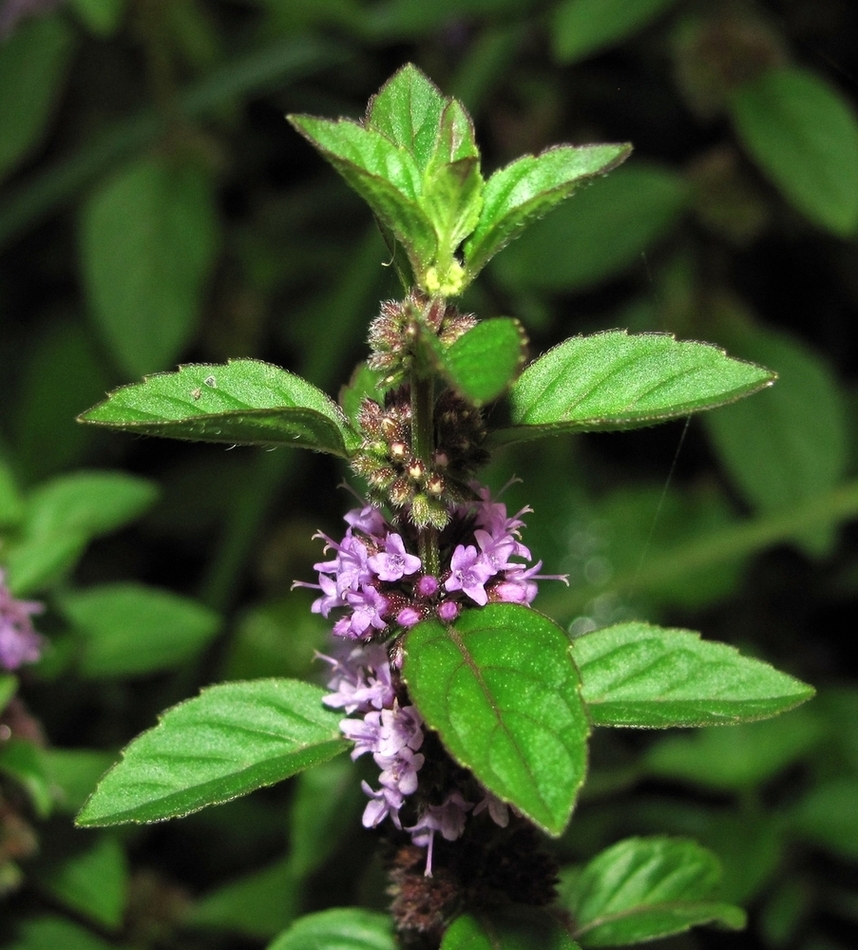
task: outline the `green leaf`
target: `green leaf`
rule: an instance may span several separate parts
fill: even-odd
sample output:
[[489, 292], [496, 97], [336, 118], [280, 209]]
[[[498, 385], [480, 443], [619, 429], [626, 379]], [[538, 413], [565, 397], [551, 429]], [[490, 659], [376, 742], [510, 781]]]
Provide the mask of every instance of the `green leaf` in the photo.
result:
[[0, 528], [15, 526], [23, 520], [24, 514], [24, 503], [13, 472], [0, 447]]
[[0, 47], [0, 130], [0, 179], [5, 177], [42, 142], [62, 91], [73, 51], [74, 35], [62, 18], [55, 16], [43, 16], [21, 24], [10, 37], [4, 38]]
[[858, 225], [858, 120], [848, 101], [837, 91], [813, 73], [792, 67], [781, 67], [739, 88], [730, 102], [730, 110], [739, 138], [762, 169], [793, 205], [815, 223], [839, 236], [853, 235]]
[[126, 167], [107, 181], [83, 207], [80, 233], [83, 274], [93, 318], [119, 366], [130, 375], [137, 376], [172, 364], [195, 333], [203, 294], [219, 242], [212, 184], [208, 177], [192, 167], [175, 167], [165, 158], [146, 158]]
[[54, 796], [57, 810], [64, 814], [74, 814], [81, 808], [101, 777], [115, 761], [115, 756], [109, 753], [90, 749], [69, 749], [47, 748], [42, 751], [42, 759]]
[[573, 657], [581, 673], [583, 696], [594, 725], [653, 728], [724, 725], [767, 718], [803, 703], [815, 693], [811, 687], [761, 661], [740, 655], [733, 646], [700, 640], [699, 634], [684, 630], [663, 628], [632, 621], [586, 634], [573, 641]]
[[793, 833], [805, 841], [821, 847], [852, 862], [858, 861], [858, 784], [852, 775], [827, 780], [816, 786], [792, 810], [789, 816], [789, 826]]
[[[614, 277], [636, 263], [644, 274], [646, 269], [645, 253], [674, 227], [686, 204], [687, 188], [683, 178], [672, 171], [641, 161], [593, 183], [568, 203], [532, 226], [522, 238], [497, 259], [492, 270], [504, 287], [512, 291], [565, 292], [587, 288]], [[487, 214], [489, 179], [483, 217]], [[608, 146], [617, 150], [625, 146]]]
[[84, 640], [78, 668], [85, 677], [117, 677], [132, 676], [173, 668], [194, 657], [217, 634], [222, 621], [215, 612], [192, 600], [167, 591], [132, 583], [115, 583], [67, 593], [61, 600], [61, 609]]
[[124, 525], [146, 511], [157, 498], [157, 490], [151, 482], [141, 478], [117, 472], [80, 471], [71, 475], [60, 476], [38, 487], [27, 497], [25, 517], [20, 540], [10, 551], [7, 560], [10, 587], [18, 597], [44, 586], [71, 567], [79, 557], [90, 540]]
[[102, 834], [87, 849], [77, 852], [38, 875], [38, 883], [54, 898], [67, 907], [108, 928], [116, 930], [121, 926], [128, 894], [129, 874], [125, 853], [119, 842], [110, 835]]
[[89, 31], [100, 37], [107, 37], [115, 33], [121, 22], [129, 0], [71, 0], [70, 6]]
[[4, 710], [16, 692], [18, 680], [15, 676], [7, 674], [0, 674], [0, 713]]
[[554, 10], [552, 36], [555, 59], [564, 64], [575, 62], [620, 42], [637, 32], [669, 7], [675, 0], [566, 0]]
[[420, 623], [406, 635], [403, 673], [412, 699], [430, 727], [438, 732], [448, 752], [498, 797], [512, 804], [550, 834], [559, 835], [566, 826], [585, 773], [589, 725], [579, 692], [579, 676], [570, 658], [568, 637], [554, 622], [527, 607], [509, 604], [491, 604], [479, 610], [466, 610], [450, 627], [434, 619]]
[[297, 921], [285, 932], [269, 945], [268, 950], [396, 950], [389, 915], [356, 908], [334, 908], [307, 915]]
[[769, 386], [776, 375], [759, 366], [727, 357], [723, 350], [708, 344], [676, 340], [669, 334], [628, 334], [620, 329], [588, 336], [573, 337], [548, 351], [526, 368], [510, 391], [512, 429], [500, 430], [494, 437], [501, 442], [518, 441], [562, 432], [630, 429], [720, 406]]
[[654, 776], [684, 781], [719, 790], [740, 791], [756, 787], [806, 756], [820, 742], [822, 730], [818, 717], [804, 711], [809, 707], [803, 707], [786, 716], [764, 721], [737, 725], [730, 729], [704, 728], [689, 734], [669, 734], [647, 749], [644, 758], [644, 771]]
[[537, 155], [525, 155], [493, 174], [485, 184], [481, 213], [473, 233], [465, 246], [466, 267], [472, 279], [487, 262], [535, 220], [541, 217], [595, 176], [605, 174], [623, 162], [631, 154], [632, 145], [555, 146]]
[[523, 365], [527, 340], [521, 324], [513, 318], [497, 318], [482, 321], [445, 349], [435, 336], [427, 337], [432, 344], [441, 371], [460, 394], [478, 406], [496, 399], [507, 389]]
[[418, 200], [421, 190], [421, 175], [414, 159], [404, 148], [398, 147], [381, 133], [348, 120], [335, 121], [303, 115], [287, 116], [293, 127], [313, 144], [360, 196], [368, 203], [383, 226], [390, 230], [405, 249], [415, 274], [422, 274], [438, 257], [438, 239], [432, 222]]
[[184, 815], [209, 805], [220, 803], [284, 779], [309, 766], [325, 761], [347, 748], [337, 725], [341, 715], [322, 706], [323, 689], [299, 681], [270, 679], [222, 684], [207, 688], [200, 695], [165, 712], [156, 727], [136, 738], [124, 752], [122, 760], [105, 776], [77, 819], [80, 826], [108, 825], [129, 822], [148, 822]]
[[579, 950], [578, 944], [574, 942], [558, 919], [541, 908], [513, 905], [476, 914], [465, 914], [455, 919], [444, 935], [440, 950]]
[[[744, 498], [760, 513], [786, 512], [839, 486], [847, 472], [850, 423], [846, 402], [830, 367], [802, 343], [784, 334], [756, 327], [749, 321], [734, 326], [726, 339], [732, 349], [749, 359], [762, 360], [778, 372], [778, 384], [749, 402], [729, 407], [705, 419], [706, 426], [721, 461]], [[818, 556], [829, 552], [836, 539], [837, 518], [799, 534], [795, 538], [810, 553]]]
[[235, 444], [278, 445], [308, 448], [346, 457], [359, 441], [336, 404], [320, 390], [301, 378], [276, 366], [253, 359], [237, 359], [221, 365], [193, 364], [180, 367], [177, 372], [155, 374], [138, 383], [122, 387], [109, 395], [108, 399], [79, 416], [81, 421], [149, 435]]
[[577, 923], [575, 935], [585, 947], [625, 945], [681, 933], [696, 925], [715, 922], [732, 929], [745, 927], [745, 914], [740, 908], [714, 900], [721, 877], [720, 865], [716, 856], [692, 841], [662, 837], [625, 839], [604, 851], [586, 865], [568, 897], [568, 908]]

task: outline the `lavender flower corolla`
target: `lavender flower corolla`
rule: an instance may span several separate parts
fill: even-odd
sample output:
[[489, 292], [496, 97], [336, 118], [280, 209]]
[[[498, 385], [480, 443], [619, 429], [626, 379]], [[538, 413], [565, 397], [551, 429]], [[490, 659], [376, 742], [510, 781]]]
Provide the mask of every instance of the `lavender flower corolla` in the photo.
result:
[[23, 601], [13, 597], [5, 582], [5, 572], [0, 568], [0, 668], [7, 670], [14, 670], [25, 664], [36, 662], [40, 658], [43, 640], [33, 627], [31, 616], [43, 612], [44, 606], [38, 602]]

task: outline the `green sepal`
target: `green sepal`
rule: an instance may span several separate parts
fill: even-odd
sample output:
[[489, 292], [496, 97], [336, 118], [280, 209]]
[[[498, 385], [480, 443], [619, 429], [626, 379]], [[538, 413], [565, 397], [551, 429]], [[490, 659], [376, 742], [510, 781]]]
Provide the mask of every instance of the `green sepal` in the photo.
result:
[[714, 854], [692, 841], [675, 837], [627, 838], [608, 848], [587, 864], [566, 893], [563, 903], [573, 916], [576, 927], [574, 935], [585, 947], [618, 946], [660, 938], [683, 932], [696, 925], [714, 922], [735, 930], [745, 926], [745, 915], [742, 909], [716, 900], [721, 877], [720, 863]]
[[670, 334], [652, 333], [630, 335], [625, 330], [613, 330], [593, 335], [570, 338], [542, 355], [525, 369], [510, 391], [511, 427], [495, 431], [493, 438], [501, 444], [567, 432], [632, 429], [729, 403], [771, 385], [777, 376], [767, 369], [728, 357], [723, 350], [709, 344], [677, 340]]
[[685, 630], [663, 628], [640, 622], [629, 622], [586, 634], [573, 640], [573, 657], [581, 673], [583, 694], [593, 725], [656, 728], [725, 725], [768, 718], [797, 706], [814, 696], [813, 688], [759, 660], [742, 656], [734, 647], [721, 643], [703, 641], [697, 633]]
[[78, 816], [77, 824], [84, 827], [134, 822], [150, 822], [185, 815], [212, 804], [220, 803], [282, 780], [310, 766], [324, 762], [348, 748], [337, 726], [342, 715], [323, 706], [324, 689], [300, 681], [283, 679], [262, 679], [253, 681], [224, 683], [204, 689], [201, 694], [166, 711], [157, 725], [134, 740], [124, 751], [122, 759], [106, 774]]
[[529, 608], [513, 604], [491, 604], [479, 610], [465, 610], [451, 626], [432, 619], [418, 624], [406, 635], [403, 674], [412, 699], [430, 728], [437, 731], [447, 751], [499, 798], [510, 803], [551, 835], [560, 835], [567, 823], [586, 772], [589, 723], [579, 690], [579, 675], [571, 659], [568, 636], [553, 621]]
[[301, 447], [347, 457], [360, 441], [340, 409], [326, 394], [305, 380], [277, 366], [253, 359], [237, 359], [221, 365], [191, 364], [182, 366], [175, 372], [154, 374], [137, 383], [121, 387], [110, 394], [106, 400], [80, 415], [79, 421], [135, 433], [191, 440], [236, 444]]
[[464, 245], [467, 279], [472, 280], [493, 257], [533, 221], [543, 216], [594, 176], [605, 174], [623, 162], [632, 151], [631, 144], [580, 146], [562, 145], [547, 149], [538, 155], [525, 155], [493, 174], [484, 185], [481, 213], [473, 233]]

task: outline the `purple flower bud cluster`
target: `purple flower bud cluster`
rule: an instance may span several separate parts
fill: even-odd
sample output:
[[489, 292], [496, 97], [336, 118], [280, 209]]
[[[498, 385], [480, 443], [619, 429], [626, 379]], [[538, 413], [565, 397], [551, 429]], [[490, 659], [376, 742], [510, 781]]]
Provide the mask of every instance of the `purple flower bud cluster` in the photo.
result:
[[13, 670], [24, 664], [36, 662], [41, 655], [42, 639], [33, 627], [31, 616], [42, 612], [44, 608], [41, 603], [18, 600], [12, 596], [5, 582], [5, 572], [0, 568], [0, 669]]
[[311, 610], [327, 618], [334, 609], [346, 611], [334, 622], [334, 635], [357, 640], [367, 640], [388, 629], [390, 623], [405, 629], [433, 615], [445, 622], [454, 621], [463, 607], [501, 601], [529, 605], [537, 594], [537, 579], [567, 579], [560, 575], [540, 575], [541, 561], [530, 567], [531, 551], [520, 542], [521, 516], [532, 510], [526, 507], [510, 518], [505, 505], [492, 499], [488, 489], [474, 484], [476, 500], [452, 507], [450, 522], [440, 536], [441, 572], [437, 577], [424, 571], [420, 558], [412, 552], [417, 543], [407, 522], [399, 534], [373, 505], [349, 511], [345, 517], [349, 527], [340, 543], [323, 534], [316, 535], [326, 541], [326, 552], [334, 552], [333, 558], [313, 565], [319, 573], [319, 584], [296, 582], [294, 586], [312, 587], [321, 591]]
[[361, 715], [340, 720], [340, 729], [353, 743], [352, 760], [370, 752], [380, 770], [378, 790], [364, 781], [361, 787], [369, 799], [361, 821], [366, 828], [375, 828], [388, 817], [396, 828], [410, 833], [414, 844], [427, 849], [426, 875], [431, 877], [434, 839], [437, 832], [447, 841], [457, 840], [464, 832], [467, 813], [473, 809], [474, 815], [487, 808], [491, 819], [504, 828], [509, 820], [507, 806], [488, 792], [476, 807], [457, 790], [450, 791], [439, 806], [423, 800], [416, 802], [413, 811], [417, 818], [413, 825], [403, 826], [400, 814], [407, 798], [418, 791], [418, 774], [426, 759], [420, 751], [424, 741], [423, 720], [415, 706], [399, 702], [403, 692], [384, 646], [376, 643], [353, 647], [343, 658], [322, 657], [332, 665], [333, 675], [328, 685], [332, 692], [324, 700], [325, 705]]

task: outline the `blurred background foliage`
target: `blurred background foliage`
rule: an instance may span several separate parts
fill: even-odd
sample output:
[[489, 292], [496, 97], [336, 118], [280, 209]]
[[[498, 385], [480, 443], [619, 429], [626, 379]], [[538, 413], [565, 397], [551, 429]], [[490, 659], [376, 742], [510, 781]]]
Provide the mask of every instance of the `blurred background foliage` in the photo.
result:
[[336, 488], [344, 472], [322, 456], [142, 440], [83, 428], [73, 418], [117, 385], [184, 363], [253, 356], [288, 367], [334, 394], [365, 353], [365, 330], [379, 299], [399, 292], [367, 210], [282, 119], [287, 111], [359, 117], [367, 99], [400, 64], [412, 60], [472, 111], [487, 171], [556, 142], [633, 141], [636, 151], [624, 167], [569, 200], [498, 257], [464, 303], [481, 316], [518, 315], [527, 324], [534, 354], [571, 334], [620, 327], [712, 341], [780, 373], [775, 388], [707, 416], [638, 432], [548, 441], [499, 454], [487, 478], [496, 489], [515, 474], [506, 502], [535, 508], [525, 540], [552, 571], [569, 571], [571, 589], [546, 589], [537, 604], [576, 634], [631, 617], [698, 630], [770, 660], [819, 688], [816, 701], [770, 723], [659, 736], [597, 733], [590, 785], [557, 853], [574, 865], [627, 833], [691, 834], [723, 858], [725, 899], [747, 904], [752, 918], [746, 934], [696, 933], [666, 946], [842, 950], [858, 945], [858, 693], [853, 646], [858, 588], [855, 327], [858, 310], [858, 8], [849, 0], [158, 0], [6, 0], [0, 3], [0, 301], [3, 378], [0, 408], [0, 559], [17, 594], [47, 601], [40, 627], [52, 646], [19, 683], [0, 674], [0, 946], [22, 950], [122, 948], [261, 948], [302, 911], [354, 903], [385, 908], [382, 867], [359, 823], [361, 796], [351, 763], [337, 760], [284, 785], [167, 825], [98, 832], [73, 830], [70, 817], [120, 748], [168, 706], [216, 680], [274, 675], [319, 677], [313, 655], [327, 635], [292, 579], [311, 577], [317, 528], [334, 533], [351, 497]]

